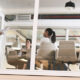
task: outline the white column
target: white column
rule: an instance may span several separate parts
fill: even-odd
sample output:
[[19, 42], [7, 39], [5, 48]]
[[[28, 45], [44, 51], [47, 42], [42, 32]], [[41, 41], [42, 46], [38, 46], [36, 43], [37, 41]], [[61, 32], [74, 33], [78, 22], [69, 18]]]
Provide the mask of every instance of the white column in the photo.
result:
[[29, 62], [31, 62], [30, 66], [30, 70], [34, 70], [35, 68], [35, 59], [36, 49], [36, 45], [37, 33], [38, 20], [38, 16], [39, 6], [39, 0], [35, 0], [34, 15], [33, 28], [32, 40], [32, 44], [31, 55], [31, 61]]
[[69, 40], [69, 29], [66, 29], [66, 40]]
[[[6, 60], [5, 51], [5, 33], [1, 35], [0, 36], [0, 69], [4, 69], [5, 67]], [[1, 11], [0, 13], [1, 18], [2, 16], [1, 29], [4, 29], [4, 15]]]

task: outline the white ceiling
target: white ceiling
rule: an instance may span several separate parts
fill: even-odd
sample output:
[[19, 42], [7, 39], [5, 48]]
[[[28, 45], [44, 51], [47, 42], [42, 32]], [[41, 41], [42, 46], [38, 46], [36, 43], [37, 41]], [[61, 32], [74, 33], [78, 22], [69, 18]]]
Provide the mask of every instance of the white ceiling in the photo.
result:
[[[34, 3], [35, 0], [0, 0], [0, 9], [6, 13], [16, 13], [16, 11], [17, 9], [17, 12], [20, 12], [27, 13], [25, 12], [29, 13], [33, 13]], [[64, 10], [66, 10], [64, 6], [66, 5], [64, 4], [70, 0], [40, 0], [40, 10], [38, 10], [42, 13], [59, 13], [57, 12], [61, 13], [65, 13], [67, 12]], [[80, 13], [80, 0], [71, 0], [75, 3], [76, 7], [75, 10], [72, 10], [72, 13]], [[71, 11], [66, 11], [68, 12], [69, 12]]]
[[[34, 5], [34, 1], [36, 0], [0, 0], [0, 7], [5, 8], [11, 9], [10, 8], [12, 9], [13, 8], [32, 8]], [[65, 3], [71, 0], [40, 0], [40, 7], [64, 7]], [[75, 1], [76, 7], [80, 7], [80, 0], [72, 0], [74, 3]]]
[[[61, 8], [59, 7], [64, 8], [66, 2], [71, 1], [69, 0], [40, 0], [40, 7], [54, 7], [52, 8], [56, 7]], [[80, 3], [80, 0], [71, 0], [77, 4], [76, 6], [80, 6], [79, 1]]]
[[4, 8], [11, 9], [18, 8], [16, 9], [20, 8], [22, 9], [23, 8], [32, 8], [34, 3], [34, 0], [0, 0], [0, 8], [1, 6], [4, 10]]

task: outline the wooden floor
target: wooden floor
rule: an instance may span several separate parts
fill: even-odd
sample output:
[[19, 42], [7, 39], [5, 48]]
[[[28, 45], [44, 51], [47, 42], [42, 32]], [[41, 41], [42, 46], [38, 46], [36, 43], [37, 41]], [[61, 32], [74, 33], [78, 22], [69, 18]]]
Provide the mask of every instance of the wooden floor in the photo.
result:
[[80, 80], [80, 78], [72, 77], [52, 77], [40, 76], [24, 76], [12, 75], [0, 75], [0, 80]]

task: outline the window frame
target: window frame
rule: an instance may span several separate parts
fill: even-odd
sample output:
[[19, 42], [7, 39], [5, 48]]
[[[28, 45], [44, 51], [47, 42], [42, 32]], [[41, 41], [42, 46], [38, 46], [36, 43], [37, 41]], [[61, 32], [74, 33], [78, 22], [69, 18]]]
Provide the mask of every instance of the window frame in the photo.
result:
[[[39, 75], [46, 76], [71, 76], [80, 77], [80, 72], [76, 71], [78, 72], [74, 71], [57, 71], [43, 70], [35, 70], [35, 57], [36, 45], [37, 33], [38, 19], [38, 14], [39, 4], [39, 0], [35, 0], [35, 4], [34, 15], [33, 30], [33, 34], [34, 33], [32, 37], [32, 45], [31, 58], [31, 62], [30, 67], [31, 65], [30, 70], [14, 70], [4, 69], [0, 69], [0, 74], [10, 74], [23, 75], [34, 75], [37, 76], [35, 75], [41, 76]], [[3, 40], [5, 38], [5, 34], [4, 33], [4, 37]], [[68, 37], [68, 33], [66, 36]], [[4, 25], [4, 20], [3, 23]], [[66, 39], [68, 39], [67, 37]], [[3, 26], [2, 25], [2, 27], [3, 27]], [[4, 45], [5, 45], [5, 44], [4, 43]], [[2, 51], [2, 53], [3, 53], [3, 52]], [[1, 57], [1, 59], [2, 59], [2, 58]]]

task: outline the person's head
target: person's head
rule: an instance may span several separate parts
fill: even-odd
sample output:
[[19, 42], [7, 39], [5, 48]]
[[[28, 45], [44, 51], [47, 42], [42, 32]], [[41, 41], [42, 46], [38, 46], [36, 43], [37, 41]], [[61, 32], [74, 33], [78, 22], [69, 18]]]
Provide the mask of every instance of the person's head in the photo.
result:
[[30, 39], [26, 39], [26, 42], [30, 41], [31, 44], [32, 42], [32, 40]]
[[31, 39], [26, 39], [26, 46], [28, 50], [31, 46], [31, 42], [32, 43]]
[[54, 43], [55, 43], [56, 39], [56, 35], [54, 31], [50, 28], [46, 28], [48, 29], [45, 29], [44, 33], [44, 37], [51, 38], [51, 42]]

